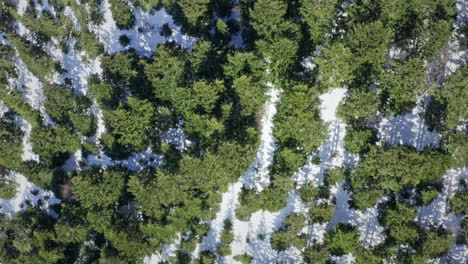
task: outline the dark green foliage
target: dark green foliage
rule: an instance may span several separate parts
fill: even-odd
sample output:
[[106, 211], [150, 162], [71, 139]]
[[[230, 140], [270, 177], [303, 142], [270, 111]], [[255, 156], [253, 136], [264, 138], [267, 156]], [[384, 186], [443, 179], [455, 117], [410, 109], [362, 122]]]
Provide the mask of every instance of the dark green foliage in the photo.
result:
[[45, 43], [51, 40], [52, 37], [56, 37], [60, 38], [66, 35], [66, 30], [63, 26], [62, 20], [61, 22], [60, 19], [56, 18], [51, 14], [45, 11], [41, 16], [37, 16], [32, 10], [28, 12], [26, 12], [23, 16], [19, 16], [15, 11], [14, 17], [18, 20], [22, 22], [27, 28], [36, 34], [40, 42]]
[[3, 151], [0, 151], [0, 167], [4, 167], [10, 169], [15, 169], [19, 167], [21, 161], [21, 157], [23, 150], [22, 142], [23, 132], [19, 126], [15, 122], [15, 116], [12, 111], [8, 111], [0, 117], [0, 147]]
[[[164, 8], [183, 29], [166, 24], [159, 28], [135, 28], [142, 34], [149, 30], [178, 41], [157, 45], [151, 57], [140, 57], [132, 47], [136, 40], [127, 35], [109, 36], [129, 51], [105, 54], [102, 35], [104, 16], [101, 0], [49, 0], [50, 12], [40, 3], [29, 1], [23, 15], [16, 14], [20, 9], [6, 1], [0, 1], [0, 56], [0, 100], [8, 109], [0, 119], [0, 198], [12, 198], [16, 185], [6, 175], [20, 173], [40, 188], [52, 190], [62, 201], [51, 208], [60, 216], [56, 220], [40, 210], [46, 203], [41, 199], [33, 209], [27, 200], [13, 220], [0, 216], [0, 263], [143, 263], [145, 257], [162, 252], [162, 244], [171, 244], [181, 233], [182, 241], [168, 263], [215, 263], [229, 260], [235, 236], [232, 222], [226, 220], [215, 252], [202, 252], [194, 260], [190, 254], [206, 236], [229, 184], [236, 182], [250, 165], [258, 148], [267, 91], [275, 88], [280, 91], [274, 123], [275, 150], [270, 170], [271, 184], [261, 192], [243, 188], [235, 213], [239, 220], [246, 221], [258, 210], [277, 212], [286, 208], [288, 195], [298, 193], [308, 211], [290, 213], [282, 226], [271, 235], [261, 231], [257, 237], [279, 251], [294, 247], [301, 252], [304, 263], [333, 263], [332, 257], [351, 253], [356, 264], [381, 264], [385, 259], [400, 263], [421, 263], [446, 255], [454, 241], [453, 235], [441, 229], [427, 229], [417, 224], [418, 207], [432, 203], [441, 192], [440, 178], [447, 170], [466, 166], [468, 145], [466, 126], [467, 68], [462, 66], [446, 79], [436, 71], [445, 67], [445, 51], [453, 51], [445, 44], [452, 34], [463, 49], [467, 26], [462, 25], [456, 33], [452, 31], [455, 0], [357, 0], [351, 1], [287, 0], [109, 0], [113, 16], [119, 29], [131, 29], [135, 27], [134, 7], [153, 12]], [[382, 142], [376, 145], [376, 126], [382, 116], [404, 114], [424, 92], [432, 97], [424, 115], [431, 129], [441, 133], [440, 149], [417, 150], [407, 147], [391, 147]], [[379, 224], [385, 228], [386, 240], [375, 248], [360, 247], [358, 227], [342, 224], [327, 227], [324, 241], [311, 241], [310, 234], [301, 233], [305, 226], [311, 232], [313, 224], [330, 224], [338, 198], [329, 191], [340, 183], [351, 198], [349, 202], [351, 210], [377, 207]], [[338, 109], [338, 116], [347, 126], [344, 141], [347, 151], [359, 155], [359, 163], [350, 156], [342, 167], [335, 167], [335, 160], [320, 158], [316, 151], [326, 138], [327, 126], [319, 119], [320, 94], [339, 87], [349, 87], [348, 95]], [[103, 72], [89, 78], [87, 94], [74, 94], [76, 75], [65, 79], [64, 86], [59, 84], [65, 71], [51, 57], [53, 43], [65, 53], [74, 51], [85, 63], [92, 59], [100, 59]], [[18, 58], [40, 79], [45, 96], [39, 112], [29, 105], [32, 87], [14, 87], [16, 78], [29, 78], [15, 66]], [[137, 151], [163, 154], [165, 165], [136, 172], [117, 166]], [[181, 151], [173, 144], [161, 141], [160, 136], [182, 120], [185, 136], [194, 144]], [[462, 183], [447, 200], [447, 214], [467, 215], [466, 187]], [[30, 142], [41, 161], [22, 161], [24, 118], [32, 127]], [[314, 167], [307, 176], [324, 175], [320, 186], [295, 183], [298, 170], [311, 159]], [[103, 152], [114, 160], [106, 167], [89, 166], [89, 154], [99, 155]], [[250, 252], [232, 258], [243, 263], [258, 262], [262, 252]], [[107, 130], [95, 138], [97, 114], [94, 103], [100, 108]], [[66, 173], [63, 166], [70, 152], [78, 152], [74, 156], [80, 168]], [[198, 37], [192, 48], [179, 47], [180, 33]], [[457, 244], [467, 244], [466, 218], [457, 234]], [[240, 50], [229, 43], [235, 34], [241, 34], [244, 42]], [[409, 54], [403, 59], [389, 58], [390, 44], [393, 51]], [[20, 37], [13, 32], [29, 32], [16, 27], [15, 19], [32, 32]], [[316, 68], [305, 70], [304, 58], [311, 59]], [[45, 125], [47, 115], [57, 124]], [[60, 63], [71, 65], [66, 55]], [[78, 78], [89, 74], [86, 69]]]
[[45, 80], [47, 76], [51, 76], [56, 69], [56, 64], [39, 46], [35, 45], [27, 40], [23, 38], [13, 34], [8, 34], [8, 38], [18, 51], [20, 59], [27, 65], [29, 71], [39, 78], [41, 80]]
[[322, 223], [320, 224], [326, 223], [330, 221], [334, 213], [335, 207], [336, 206], [332, 204], [320, 203], [321, 204], [311, 206], [309, 210], [309, 214], [308, 216], [311, 222], [318, 223]]
[[452, 212], [457, 215], [464, 215], [468, 214], [468, 194], [465, 189], [461, 191], [457, 192], [454, 197], [450, 200], [450, 207]]
[[7, 175], [8, 174], [6, 170], [5, 169], [0, 167], [0, 199], [10, 199], [15, 196], [16, 192], [16, 189], [17, 185], [15, 181], [8, 178]]
[[446, 231], [442, 230], [430, 230], [425, 236], [423, 241], [421, 245], [419, 245], [419, 252], [427, 258], [429, 259], [434, 258], [441, 257], [445, 255], [449, 252], [454, 241], [452, 234]]
[[281, 145], [291, 148], [300, 148], [306, 153], [315, 151], [325, 139], [326, 126], [322, 124], [319, 116], [318, 101], [319, 101], [315, 93], [314, 89], [308, 87], [304, 85], [298, 85], [293, 87], [291, 91], [286, 94], [284, 94], [278, 107], [278, 113], [275, 122], [274, 133]]
[[449, 77], [444, 86], [437, 88], [434, 96], [430, 103], [426, 114], [426, 118], [431, 128], [441, 132], [453, 130], [460, 124], [461, 120], [466, 120], [468, 117], [468, 111], [466, 108], [466, 103], [468, 99], [468, 93], [466, 88], [468, 84], [467, 78], [466, 77], [468, 73], [468, 67], [461, 67]]
[[428, 189], [426, 190], [421, 190], [420, 193], [420, 203], [423, 205], [428, 205], [431, 203], [438, 197], [439, 193], [437, 190]]
[[319, 76], [320, 84], [325, 88], [324, 90], [326, 91], [330, 89], [337, 88], [349, 85], [353, 79], [353, 60], [353, 55], [350, 50], [342, 44], [338, 43], [329, 46], [321, 50], [321, 55], [315, 59], [315, 61], [319, 69]]
[[307, 240], [305, 234], [301, 234], [301, 230], [304, 225], [306, 218], [302, 215], [292, 213], [286, 218], [285, 222], [285, 226], [278, 230], [273, 233], [271, 238], [271, 242], [272, 246], [275, 250], [282, 251], [287, 249], [288, 247], [293, 246], [297, 248], [303, 248]]
[[362, 211], [366, 209], [375, 205], [378, 200], [382, 197], [383, 193], [384, 192], [378, 189], [372, 189], [370, 190], [365, 190], [357, 192], [352, 195], [352, 204], [357, 208]]
[[211, 0], [182, 0], [177, 2], [177, 3], [180, 7], [184, 13], [185, 16], [190, 26], [195, 28], [198, 27], [203, 26], [204, 23], [206, 23], [209, 17], [208, 14], [208, 5], [210, 1]]
[[0, 89], [0, 95], [4, 104], [14, 112], [20, 115], [28, 122], [33, 126], [37, 126], [42, 123], [42, 119], [40, 113], [32, 108], [29, 104], [25, 102], [23, 94], [15, 91], [11, 92], [7, 92]]
[[359, 246], [358, 239], [358, 234], [356, 228], [349, 225], [341, 224], [337, 224], [334, 228], [332, 232], [328, 232], [325, 236], [325, 242], [331, 254], [338, 256], [345, 255], [345, 254], [354, 252]]
[[382, 188], [385, 192], [396, 193], [406, 188], [414, 187], [420, 184], [433, 184], [446, 170], [448, 157], [441, 153], [431, 150], [421, 153], [409, 148], [394, 148], [386, 149], [373, 146], [367, 155], [365, 160], [361, 162], [358, 167], [350, 176], [351, 184], [354, 189], [358, 190], [364, 188]]
[[129, 85], [132, 79], [136, 77], [138, 73], [135, 69], [136, 60], [133, 55], [134, 54], [128, 53], [123, 53], [119, 52], [112, 56], [106, 56], [102, 58], [102, 66], [105, 71], [104, 73], [106, 77], [112, 80], [116, 83], [119, 83], [123, 85]]
[[371, 81], [379, 76], [382, 70], [383, 65], [386, 61], [387, 47], [390, 41], [390, 33], [383, 23], [379, 21], [370, 23], [356, 25], [347, 33], [346, 42], [353, 55], [353, 73], [358, 85], [368, 85]]
[[260, 193], [256, 193], [255, 191], [251, 190], [246, 190], [244, 189], [240, 195], [239, 199], [241, 206], [236, 209], [236, 215], [239, 219], [243, 221], [247, 221], [250, 217], [253, 212], [260, 210], [266, 210], [272, 212], [278, 211], [286, 206], [286, 198], [288, 193], [291, 189], [293, 184], [292, 180], [286, 177], [280, 177], [277, 175], [273, 175], [272, 184], [267, 188]]
[[184, 85], [185, 65], [185, 60], [180, 56], [180, 51], [168, 45], [159, 45], [153, 55], [153, 62], [145, 66], [145, 73], [146, 75], [153, 85], [155, 96], [163, 101], [176, 102], [175, 91]]
[[420, 59], [408, 59], [406, 60], [398, 61], [390, 65], [390, 66], [381, 79], [381, 85], [388, 98], [389, 109], [391, 113], [400, 114], [411, 109], [415, 104], [416, 98], [422, 91], [425, 86], [425, 69], [423, 65], [423, 61]]
[[315, 0], [311, 1], [305, 0], [301, 0], [300, 13], [305, 24], [307, 24], [309, 33], [311, 39], [314, 44], [319, 44], [326, 39], [325, 35], [331, 31], [332, 25], [332, 20], [334, 19], [336, 11], [337, 0], [327, 1]]
[[232, 222], [229, 220], [225, 220], [224, 223], [224, 229], [222, 233], [221, 234], [220, 243], [218, 246], [218, 252], [220, 256], [226, 256], [231, 255], [231, 249], [230, 245], [233, 241], [234, 239], [234, 235], [232, 232]]
[[134, 17], [132, 13], [131, 7], [125, 2], [127, 1], [119, 0], [110, 0], [111, 7], [110, 8], [112, 12], [113, 17], [116, 21], [116, 25], [121, 29], [129, 29], [133, 27], [135, 18]]
[[415, 208], [410, 205], [403, 203], [398, 202], [394, 205], [389, 205], [389, 208], [386, 208], [385, 213], [383, 217], [383, 222], [385, 226], [389, 228], [388, 232], [391, 237], [398, 243], [402, 243], [415, 242], [418, 237], [419, 230], [416, 227], [414, 220], [418, 212]]
[[373, 144], [377, 141], [376, 131], [371, 129], [347, 129], [347, 133], [344, 139], [346, 150], [352, 153], [367, 153], [370, 149]]
[[106, 113], [105, 118], [112, 130], [112, 134], [116, 136], [119, 143], [125, 146], [130, 146], [134, 149], [140, 151], [146, 150], [154, 130], [154, 124], [155, 118], [154, 114], [155, 110], [152, 104], [146, 100], [140, 100], [133, 97], [129, 97], [126, 104], [121, 104], [116, 110]]
[[29, 160], [23, 162], [21, 167], [19, 171], [30, 181], [35, 184], [41, 188], [46, 189], [52, 189], [54, 182], [54, 176], [55, 172], [44, 164], [33, 160]]
[[423, 58], [431, 58], [440, 50], [450, 37], [451, 26], [454, 20], [454, 0], [438, 1], [425, 0], [417, 1], [411, 1], [398, 0], [394, 1], [381, 1], [382, 18], [388, 26], [392, 28], [396, 40], [400, 45]]
[[378, 95], [372, 92], [362, 91], [357, 89], [353, 89], [350, 96], [345, 99], [344, 103], [340, 104], [339, 108], [337, 109], [337, 113], [339, 117], [343, 119], [348, 124], [359, 121], [364, 120], [368, 117], [373, 115], [377, 113], [380, 101]]
[[56, 240], [56, 234], [53, 228], [55, 220], [37, 208], [28, 208], [23, 212], [17, 213], [14, 219], [10, 221], [1, 223], [1, 228], [4, 232], [4, 236], [0, 240], [0, 260], [5, 263], [62, 263], [71, 261], [76, 253], [72, 251], [67, 253], [67, 249], [66, 245], [61, 243]]
[[94, 122], [94, 118], [86, 113], [91, 104], [90, 100], [87, 97], [74, 95], [69, 89], [63, 86], [55, 84], [50, 85], [45, 85], [43, 89], [47, 97], [44, 104], [48, 113], [53, 120], [62, 125], [70, 126], [81, 132], [83, 135], [90, 136], [94, 134], [96, 129], [96, 125]]
[[41, 159], [49, 164], [53, 162], [59, 162], [59, 160], [63, 160], [64, 156], [62, 155], [78, 150], [80, 147], [80, 138], [75, 134], [69, 128], [62, 126], [57, 126], [55, 127], [33, 127], [31, 139], [32, 146], [33, 148], [33, 152], [39, 155]]
[[345, 176], [346, 171], [343, 169], [337, 168], [333, 168], [335, 169], [330, 169], [326, 170], [325, 175], [325, 181], [328, 186], [333, 186], [343, 181], [346, 175]]
[[[116, 204], [123, 193], [125, 187], [125, 183], [128, 173], [123, 168], [117, 167], [104, 170], [97, 167], [92, 167], [90, 169], [78, 172], [78, 174], [72, 178], [73, 188], [73, 192], [76, 196], [76, 198], [84, 208], [90, 209], [97, 208], [106, 208]], [[96, 197], [97, 194], [100, 194], [99, 198]]]
[[104, 109], [108, 109], [116, 107], [117, 105], [115, 92], [113, 91], [112, 86], [110, 83], [101, 81], [96, 78], [91, 78], [90, 81], [89, 87], [89, 91], [92, 96], [97, 102], [100, 107]]
[[247, 264], [251, 263], [251, 262], [253, 259], [253, 257], [246, 253], [242, 255], [239, 255], [233, 257], [233, 258], [238, 261], [242, 263], [243, 264]]
[[303, 256], [305, 262], [311, 264], [326, 264], [330, 256], [330, 253], [327, 247], [317, 244], [312, 245], [314, 246], [308, 247], [302, 252], [302, 256]]

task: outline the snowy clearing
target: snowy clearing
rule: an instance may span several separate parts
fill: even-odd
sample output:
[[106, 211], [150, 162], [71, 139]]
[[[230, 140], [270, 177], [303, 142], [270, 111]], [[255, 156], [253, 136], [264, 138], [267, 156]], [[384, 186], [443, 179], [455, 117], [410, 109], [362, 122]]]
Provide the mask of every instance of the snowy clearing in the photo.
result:
[[423, 100], [419, 100], [416, 107], [409, 113], [400, 116], [383, 118], [378, 125], [378, 137], [383, 141], [393, 146], [409, 145], [414, 147], [418, 150], [423, 150], [426, 146], [438, 147], [441, 136], [439, 133], [429, 131], [425, 119], [421, 117], [425, 110], [423, 104], [424, 104]]

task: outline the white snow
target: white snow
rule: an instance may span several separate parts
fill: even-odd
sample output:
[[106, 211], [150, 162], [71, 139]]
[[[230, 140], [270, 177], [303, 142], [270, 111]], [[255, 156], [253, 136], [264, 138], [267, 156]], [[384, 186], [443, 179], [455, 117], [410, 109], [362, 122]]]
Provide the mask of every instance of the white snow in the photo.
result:
[[77, 151], [73, 153], [70, 153], [70, 157], [69, 158], [62, 167], [66, 172], [70, 172], [72, 171], [79, 170], [80, 168], [80, 163], [82, 160], [82, 151], [80, 150]]
[[[166, 12], [164, 8], [156, 11], [152, 14], [146, 12], [139, 7], [135, 8], [133, 12], [135, 19], [135, 24], [131, 30], [120, 30], [117, 26], [110, 10], [111, 5], [108, 0], [102, 2], [101, 8], [104, 18], [104, 23], [98, 26], [94, 25], [90, 25], [90, 29], [94, 31], [104, 45], [106, 52], [110, 54], [117, 52], [127, 50], [119, 43], [119, 37], [124, 34], [128, 36], [131, 40], [129, 46], [135, 49], [137, 54], [147, 56], [151, 55], [157, 44], [163, 43], [167, 41], [174, 41], [185, 48], [191, 48], [196, 40], [195, 38], [182, 33], [180, 27], [174, 24], [172, 17]], [[172, 30], [172, 35], [168, 37], [161, 36], [160, 32], [162, 27], [166, 22]]]
[[47, 113], [43, 103], [46, 99], [46, 96], [44, 95], [42, 82], [28, 70], [26, 64], [22, 60], [18, 58], [14, 58], [14, 63], [17, 70], [18, 77], [16, 79], [10, 80], [10, 84], [12, 87], [16, 87], [17, 90], [24, 94], [25, 100], [32, 108], [40, 112], [42, 117], [47, 124], [51, 125], [55, 125], [55, 124]]
[[9, 111], [8, 107], [6, 107], [4, 103], [2, 102], [4, 101], [0, 101], [0, 118], [2, 118], [3, 117], [5, 113]]
[[168, 143], [174, 145], [179, 151], [185, 150], [190, 147], [195, 143], [187, 139], [184, 131], [183, 128], [184, 120], [180, 120], [175, 128], [171, 128], [167, 131], [162, 134], [161, 137], [161, 143]]
[[21, 129], [24, 133], [22, 142], [23, 148], [22, 159], [23, 161], [32, 160], [39, 161], [39, 155], [35, 154], [32, 149], [31, 142], [30, 144], [31, 132], [32, 128], [31, 124], [27, 122], [24, 118], [23, 118], [19, 116], [18, 117], [16, 121], [21, 128]]
[[80, 25], [78, 20], [73, 11], [69, 6], [66, 6], [64, 9], [63, 14], [70, 19], [73, 24], [74, 28], [79, 31], [81, 31], [81, 25]]
[[[321, 103], [320, 110], [321, 119], [328, 124], [328, 134], [326, 142], [319, 147], [318, 152], [311, 155], [306, 165], [299, 169], [294, 176], [299, 184], [303, 184], [313, 182], [317, 186], [323, 185], [323, 175], [326, 169], [339, 168], [345, 165], [355, 164], [358, 160], [358, 156], [346, 152], [344, 146], [344, 138], [346, 134], [346, 125], [336, 115], [337, 107], [346, 95], [346, 88], [336, 88], [320, 96]], [[312, 164], [312, 157], [316, 157], [320, 158], [320, 164]]]
[[264, 114], [261, 120], [261, 143], [256, 158], [242, 178], [242, 182], [246, 188], [254, 189], [258, 192], [260, 192], [270, 184], [269, 168], [273, 161], [274, 153], [277, 147], [275, 143], [275, 139], [273, 135], [273, 119], [277, 111], [276, 107], [276, 103], [279, 99], [280, 90], [276, 88], [269, 82], [270, 90], [266, 93], [269, 98], [264, 106]]
[[166, 244], [162, 246], [162, 249], [160, 253], [154, 254], [150, 256], [145, 257], [143, 261], [146, 264], [156, 264], [164, 262], [168, 262], [170, 258], [171, 257], [175, 256], [175, 252], [176, 252], [181, 241], [182, 237], [179, 233], [177, 237], [172, 244]]
[[68, 53], [64, 54], [60, 49], [55, 48], [55, 50], [50, 53], [56, 61], [61, 63], [66, 72], [55, 76], [55, 82], [60, 83], [64, 83], [65, 79], [68, 78], [72, 81], [72, 85], [76, 92], [80, 94], [86, 95], [88, 87], [88, 80], [91, 75], [96, 74], [100, 76], [102, 75], [103, 70], [101, 66], [100, 58], [92, 58], [85, 53], [87, 52], [83, 51], [77, 52], [74, 48], [75, 44], [77, 40], [73, 38], [67, 41], [69, 49]]
[[133, 171], [140, 171], [147, 167], [159, 167], [165, 164], [163, 160], [163, 155], [158, 154], [154, 154], [150, 149], [145, 152], [137, 152], [133, 153], [128, 159], [124, 160], [113, 160], [102, 152], [97, 155], [89, 155], [83, 159], [84, 163], [88, 166], [100, 166], [105, 168], [119, 165], [127, 168]]
[[407, 145], [415, 147], [418, 150], [423, 150], [426, 146], [438, 147], [441, 136], [440, 134], [434, 131], [433, 132], [429, 131], [425, 119], [420, 116], [424, 113], [424, 101], [421, 99], [417, 101], [417, 106], [409, 113], [394, 117], [386, 117], [381, 120], [378, 126], [378, 137], [391, 145]]
[[26, 11], [26, 10], [29, 5], [29, 1], [27, 0], [18, 0], [17, 7], [17, 11], [20, 16], [23, 16]]
[[51, 216], [57, 217], [57, 215], [54, 211], [49, 208], [51, 205], [58, 204], [61, 202], [58, 198], [56, 198], [53, 192], [47, 190], [43, 190], [30, 182], [26, 179], [23, 175], [13, 171], [9, 176], [17, 183], [17, 187], [15, 196], [10, 199], [0, 199], [0, 214], [4, 214], [7, 218], [12, 218], [14, 214], [25, 209], [27, 205], [35, 206], [39, 204], [39, 200], [41, 203], [40, 208], [47, 211]]
[[348, 254], [340, 256], [333, 256], [330, 258], [332, 261], [332, 263], [339, 264], [350, 264], [354, 263], [355, 259], [351, 252]]
[[359, 210], [349, 210], [350, 218], [349, 223], [352, 224], [358, 228], [359, 235], [359, 239], [363, 247], [368, 248], [373, 248], [382, 243], [386, 239], [385, 231], [384, 227], [381, 226], [378, 221], [378, 211], [377, 206], [366, 209], [363, 213]]
[[446, 172], [442, 177], [443, 188], [441, 193], [439, 195], [431, 204], [424, 206], [418, 208], [420, 213], [416, 218], [418, 224], [423, 227], [437, 226], [441, 225], [454, 234], [457, 234], [460, 230], [460, 224], [463, 216], [457, 216], [449, 212], [449, 207], [448, 202], [456, 193], [461, 187], [458, 182], [463, 179], [468, 180], [468, 166], [465, 167], [457, 169], [452, 169]]

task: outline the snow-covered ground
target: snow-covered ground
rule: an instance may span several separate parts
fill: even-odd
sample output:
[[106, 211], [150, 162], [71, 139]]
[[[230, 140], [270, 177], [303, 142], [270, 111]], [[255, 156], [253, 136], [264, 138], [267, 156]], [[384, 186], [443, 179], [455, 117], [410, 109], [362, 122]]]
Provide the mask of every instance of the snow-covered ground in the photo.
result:
[[39, 156], [33, 152], [31, 143], [30, 142], [32, 126], [25, 119], [21, 117], [18, 117], [17, 120], [16, 120], [24, 134], [22, 141], [23, 148], [22, 159], [23, 161], [32, 160], [39, 161]]
[[[94, 31], [104, 45], [106, 52], [110, 54], [128, 49], [120, 45], [119, 38], [122, 35], [127, 35], [131, 40], [129, 46], [135, 49], [138, 55], [143, 56], [147, 56], [151, 55], [157, 44], [163, 43], [167, 41], [174, 41], [183, 47], [187, 48], [191, 48], [196, 40], [195, 38], [182, 33], [180, 27], [174, 24], [172, 17], [168, 14], [164, 8], [156, 11], [153, 13], [148, 13], [138, 7], [134, 9], [135, 24], [132, 29], [126, 30], [120, 30], [117, 26], [110, 10], [111, 5], [108, 0], [102, 1], [101, 10], [104, 16], [104, 23], [98, 26], [94, 25], [88, 25]], [[165, 37], [160, 34], [162, 26], [167, 23], [172, 30], [172, 36]]]
[[161, 137], [161, 143], [169, 143], [175, 146], [176, 148], [177, 149], [181, 151], [185, 150], [194, 144], [195, 143], [187, 139], [185, 133], [183, 129], [184, 121], [180, 120], [175, 128], [171, 128], [167, 131], [162, 134]]
[[463, 216], [459, 216], [449, 213], [450, 208], [449, 207], [448, 202], [456, 193], [461, 187], [459, 184], [460, 180], [468, 180], [468, 167], [465, 167], [457, 169], [452, 169], [446, 172], [442, 177], [442, 184], [443, 188], [442, 191], [436, 199], [430, 205], [419, 207], [420, 214], [415, 218], [418, 224], [423, 227], [437, 226], [441, 225], [454, 234], [457, 234], [460, 230], [460, 224]]
[[51, 215], [57, 217], [57, 214], [53, 210], [49, 208], [51, 205], [58, 204], [61, 202], [58, 198], [56, 198], [53, 192], [47, 190], [43, 190], [30, 182], [22, 174], [15, 172], [10, 172], [9, 176], [11, 180], [15, 181], [17, 185], [16, 193], [14, 197], [10, 199], [0, 199], [0, 214], [4, 214], [6, 217], [10, 218], [14, 216], [14, 214], [24, 209], [28, 206], [33, 206], [40, 205], [40, 208], [45, 210]]
[[[254, 188], [258, 191], [262, 190], [270, 183], [269, 168], [272, 164], [274, 152], [276, 150], [275, 139], [272, 134], [273, 128], [273, 118], [276, 113], [276, 102], [278, 101], [280, 90], [270, 84], [269, 97], [264, 107], [261, 131], [260, 146], [254, 161], [247, 170], [241, 177], [238, 182], [228, 186], [228, 190], [222, 196], [222, 200], [219, 211], [214, 219], [210, 221], [210, 229], [207, 235], [202, 242], [202, 246], [203, 250], [215, 251], [220, 239], [224, 226], [224, 220], [229, 219], [233, 224], [233, 233], [235, 237], [234, 241], [231, 246], [233, 252], [233, 256], [248, 252], [252, 254], [249, 244], [245, 243], [248, 235], [253, 247], [262, 247], [264, 256], [258, 256], [259, 258], [274, 257], [269, 260], [275, 259], [276, 254], [269, 244], [268, 239], [262, 240], [258, 239], [258, 234], [264, 234], [268, 237], [275, 230], [279, 228], [287, 215], [292, 211], [294, 202], [301, 202], [288, 199], [288, 206], [281, 211], [275, 213], [264, 211], [255, 212], [248, 222], [241, 221], [236, 218], [235, 213], [236, 208], [240, 205], [238, 198], [243, 186]], [[225, 262], [232, 263], [236, 262], [231, 256], [227, 256]], [[261, 253], [257, 249], [256, 253]]]
[[[323, 185], [323, 175], [326, 169], [339, 168], [345, 165], [355, 164], [358, 160], [358, 156], [352, 155], [345, 150], [344, 145], [344, 138], [346, 134], [346, 126], [341, 119], [336, 116], [336, 111], [340, 102], [343, 100], [347, 93], [347, 89], [343, 88], [338, 88], [332, 90], [327, 93], [323, 94], [319, 97], [321, 101], [320, 112], [321, 119], [328, 124], [328, 133], [326, 142], [319, 147], [318, 152], [311, 155], [306, 165], [299, 169], [299, 170], [294, 177], [299, 184], [311, 183], [312, 181], [317, 186]], [[313, 164], [311, 158], [316, 157], [320, 158], [320, 164]]]
[[280, 90], [276, 88], [270, 83], [269, 84], [270, 89], [267, 94], [268, 99], [263, 109], [264, 113], [261, 120], [261, 143], [254, 162], [250, 166], [242, 178], [242, 182], [246, 188], [254, 189], [258, 192], [260, 192], [270, 184], [269, 167], [272, 165], [274, 153], [276, 149], [275, 139], [273, 135], [273, 119], [277, 111], [276, 104], [279, 99]]
[[378, 125], [378, 135], [379, 139], [391, 145], [407, 145], [415, 147], [418, 150], [423, 150], [426, 146], [438, 147], [441, 135], [435, 131], [430, 132], [425, 120], [422, 116], [425, 110], [424, 105], [424, 100], [420, 99], [417, 103], [417, 106], [409, 113], [403, 115], [392, 117], [386, 117], [382, 119]]
[[66, 79], [70, 80], [75, 93], [83, 95], [87, 95], [88, 81], [91, 75], [96, 74], [101, 77], [103, 70], [101, 66], [100, 58], [92, 58], [87, 55], [85, 51], [76, 51], [74, 47], [78, 40], [72, 38], [67, 41], [68, 48], [68, 52], [66, 53], [59, 49], [57, 40], [53, 39], [53, 45], [49, 45], [49, 53], [55, 61], [60, 62], [65, 71], [61, 74], [57, 73], [53, 76], [53, 80], [55, 83], [64, 84]]
[[161, 253], [154, 254], [150, 256], [145, 257], [143, 261], [146, 264], [156, 264], [164, 262], [168, 262], [170, 258], [174, 256], [178, 248], [178, 246], [181, 242], [182, 237], [179, 233], [178, 236], [173, 243], [164, 245], [162, 246]]
[[41, 81], [29, 71], [25, 63], [19, 58], [15, 57], [13, 61], [18, 75], [16, 79], [10, 79], [10, 86], [24, 94], [25, 101], [34, 109], [39, 111], [46, 124], [51, 125], [55, 125], [55, 124], [47, 113], [44, 104], [46, 97], [43, 90], [43, 85]]

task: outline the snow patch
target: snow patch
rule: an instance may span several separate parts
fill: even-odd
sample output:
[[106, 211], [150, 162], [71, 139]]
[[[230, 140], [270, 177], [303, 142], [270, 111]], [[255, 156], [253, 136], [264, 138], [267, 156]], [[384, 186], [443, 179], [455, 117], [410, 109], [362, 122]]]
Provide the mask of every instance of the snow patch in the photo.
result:
[[39, 155], [35, 154], [32, 149], [32, 146], [30, 142], [31, 134], [32, 127], [31, 124], [26, 121], [23, 117], [19, 116], [18, 116], [16, 121], [21, 128], [21, 129], [24, 133], [22, 143], [23, 147], [22, 160], [24, 161], [33, 160], [39, 162]]
[[14, 214], [25, 209], [27, 205], [28, 206], [36, 206], [40, 204], [40, 208], [46, 211], [50, 216], [59, 217], [52, 209], [48, 208], [54, 204], [58, 204], [62, 201], [60, 199], [56, 198], [53, 192], [48, 190], [43, 190], [27, 180], [22, 174], [12, 171], [9, 176], [16, 182], [17, 186], [16, 193], [14, 197], [10, 199], [0, 199], [0, 214], [4, 214], [7, 218], [12, 218]]
[[393, 146], [396, 145], [407, 145], [415, 147], [418, 150], [423, 150], [426, 146], [438, 147], [441, 136], [439, 133], [429, 131], [428, 126], [425, 121], [421, 116], [424, 112], [423, 100], [418, 100], [417, 105], [411, 112], [400, 116], [383, 118], [378, 125], [378, 136], [381, 140], [386, 142]]
[[56, 61], [60, 62], [65, 72], [60, 74], [56, 73], [54, 77], [54, 82], [64, 84], [66, 79], [71, 80], [74, 92], [79, 94], [86, 95], [88, 88], [88, 79], [94, 74], [102, 75], [103, 70], [101, 67], [101, 63], [99, 58], [90, 58], [85, 51], [77, 52], [74, 48], [78, 40], [71, 38], [66, 42], [69, 48], [67, 53], [64, 53], [61, 49], [57, 48], [58, 44], [57, 40], [53, 40], [53, 45], [49, 45], [50, 54]]
[[442, 177], [442, 181], [443, 187], [442, 191], [436, 199], [431, 204], [424, 206], [418, 208], [420, 213], [416, 218], [416, 221], [420, 226], [425, 227], [437, 226], [441, 225], [454, 234], [458, 234], [463, 216], [457, 216], [452, 213], [449, 213], [449, 206], [448, 202], [456, 193], [460, 189], [459, 182], [463, 179], [468, 180], [468, 166], [457, 169], [452, 169], [446, 172]]
[[[135, 24], [132, 29], [126, 30], [120, 30], [117, 26], [110, 10], [111, 5], [108, 0], [104, 0], [101, 6], [101, 10], [104, 17], [104, 21], [102, 25], [90, 25], [90, 29], [95, 32], [104, 46], [107, 53], [111, 54], [128, 49], [120, 45], [119, 38], [122, 35], [127, 35], [131, 40], [129, 47], [134, 48], [139, 56], [150, 56], [157, 45], [169, 41], [173, 41], [185, 48], [191, 48], [196, 40], [196, 38], [183, 34], [180, 27], [174, 24], [172, 17], [163, 8], [152, 13], [147, 13], [139, 7], [134, 8], [133, 14], [135, 18]], [[167, 23], [172, 30], [171, 36], [165, 37], [160, 34], [162, 26]]]
[[161, 135], [161, 143], [168, 143], [174, 145], [179, 151], [185, 150], [190, 147], [195, 143], [187, 139], [184, 131], [183, 128], [184, 121], [180, 120], [176, 127], [177, 128], [171, 128], [167, 131]]
[[84, 163], [88, 166], [98, 166], [106, 168], [119, 165], [127, 168], [133, 171], [141, 171], [147, 167], [154, 167], [156, 168], [164, 165], [165, 164], [163, 160], [164, 156], [159, 154], [155, 154], [150, 150], [144, 152], [137, 152], [132, 154], [128, 159], [124, 160], [113, 160], [108, 156], [101, 152], [100, 154], [96, 155], [88, 155], [83, 159]]
[[[323, 94], [319, 97], [321, 101], [320, 111], [321, 117], [324, 122], [328, 122], [328, 134], [326, 142], [320, 146], [317, 153], [312, 153], [309, 157], [307, 164], [299, 169], [294, 176], [299, 185], [311, 182], [317, 186], [323, 185], [323, 175], [326, 169], [339, 168], [343, 166], [357, 163], [359, 158], [358, 155], [353, 155], [345, 151], [344, 140], [346, 133], [346, 125], [336, 115], [336, 111], [341, 101], [343, 100], [347, 93], [345, 88], [337, 88]], [[320, 160], [320, 164], [313, 164], [311, 160], [317, 156]]]
[[172, 244], [166, 244], [162, 246], [162, 249], [160, 253], [145, 257], [143, 261], [144, 263], [145, 264], [156, 264], [164, 262], [168, 262], [171, 257], [175, 256], [175, 253], [178, 249], [178, 245], [180, 244], [182, 237], [179, 233], [178, 236], [174, 241]]

